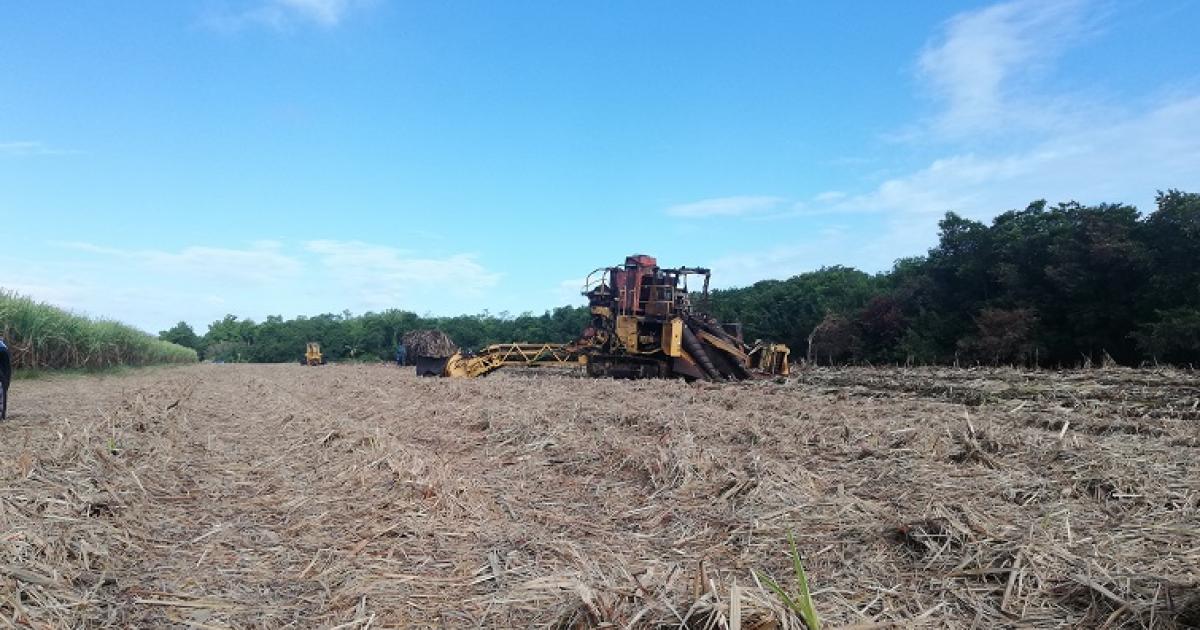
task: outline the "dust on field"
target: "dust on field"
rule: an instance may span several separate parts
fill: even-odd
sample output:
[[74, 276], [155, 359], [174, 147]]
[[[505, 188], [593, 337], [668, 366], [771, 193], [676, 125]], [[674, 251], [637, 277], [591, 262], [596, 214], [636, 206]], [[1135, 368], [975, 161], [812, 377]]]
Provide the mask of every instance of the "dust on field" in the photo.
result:
[[721, 385], [593, 380], [512, 372], [474, 380], [422, 379], [389, 366], [203, 365], [122, 376], [22, 382], [12, 396], [10, 421], [0, 425], [0, 621], [16, 626], [181, 625], [200, 627], [365, 626], [529, 627], [729, 627], [732, 614], [744, 628], [801, 627], [755, 580], [751, 569], [788, 577], [787, 535], [794, 531], [821, 616], [829, 626], [980, 626], [1189, 627], [1200, 623], [1200, 394], [1194, 372], [1111, 370], [1066, 374], [960, 370], [808, 370], [787, 381]]

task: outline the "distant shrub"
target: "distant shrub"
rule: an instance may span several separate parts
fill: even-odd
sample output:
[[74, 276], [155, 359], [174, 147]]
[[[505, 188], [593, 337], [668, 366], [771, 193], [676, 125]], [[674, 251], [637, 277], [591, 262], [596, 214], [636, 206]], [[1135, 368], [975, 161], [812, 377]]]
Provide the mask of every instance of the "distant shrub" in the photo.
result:
[[972, 360], [994, 365], [1005, 364], [1027, 364], [1033, 359], [1036, 348], [1034, 340], [1037, 318], [1032, 309], [1023, 308], [1013, 309], [983, 308], [974, 319], [976, 329], [975, 334], [958, 342], [958, 349]]
[[1200, 355], [1200, 310], [1189, 308], [1176, 308], [1158, 312], [1157, 321], [1141, 325], [1132, 335], [1141, 351], [1157, 360], [1182, 364], [1194, 362]]
[[831, 365], [847, 361], [860, 354], [861, 344], [860, 335], [853, 322], [844, 316], [834, 313], [829, 313], [818, 325], [810, 336], [808, 354], [809, 361], [815, 363], [827, 362]]

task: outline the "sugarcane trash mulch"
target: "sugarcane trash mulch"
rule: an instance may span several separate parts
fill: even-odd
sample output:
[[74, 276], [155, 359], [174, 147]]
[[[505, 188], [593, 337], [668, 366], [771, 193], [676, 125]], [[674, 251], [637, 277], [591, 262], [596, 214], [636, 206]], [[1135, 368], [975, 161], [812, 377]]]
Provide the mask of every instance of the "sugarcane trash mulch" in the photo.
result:
[[754, 568], [790, 583], [789, 532], [794, 534], [825, 627], [1036, 627], [1185, 628], [1200, 625], [1200, 388], [1196, 372], [1116, 370], [1054, 373], [1007, 370], [800, 369], [791, 379], [724, 384], [595, 380], [548, 373], [503, 372], [475, 380], [422, 379], [395, 365], [336, 365], [317, 371], [294, 365], [225, 365], [146, 370], [118, 376], [46, 378], [13, 383], [9, 421], [0, 424], [0, 627], [549, 627], [801, 628], [801, 623], [755, 580]]

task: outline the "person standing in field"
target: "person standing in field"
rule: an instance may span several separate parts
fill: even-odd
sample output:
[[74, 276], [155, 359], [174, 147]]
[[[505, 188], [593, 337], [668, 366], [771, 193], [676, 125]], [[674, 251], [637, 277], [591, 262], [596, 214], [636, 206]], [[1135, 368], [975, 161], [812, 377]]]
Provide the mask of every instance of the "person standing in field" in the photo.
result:
[[6, 345], [2, 339], [0, 339], [0, 420], [5, 419], [7, 410], [7, 397], [11, 380], [11, 365], [9, 353]]
[[395, 359], [398, 366], [403, 367], [406, 363], [407, 353], [405, 345], [401, 342], [397, 347]]

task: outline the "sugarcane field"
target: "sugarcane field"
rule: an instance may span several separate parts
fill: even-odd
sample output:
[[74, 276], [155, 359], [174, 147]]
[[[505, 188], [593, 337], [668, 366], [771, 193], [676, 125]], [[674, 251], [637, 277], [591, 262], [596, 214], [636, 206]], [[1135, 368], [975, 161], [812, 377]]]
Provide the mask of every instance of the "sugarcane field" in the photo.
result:
[[1200, 630], [1200, 44], [1197, 0], [929, 0], [921, 2], [417, 2], [405, 0], [113, 0], [0, 3], [0, 630], [184, 629], [193, 630], [986, 630]]
[[285, 364], [166, 366], [131, 375], [51, 378], [27, 383], [22, 412], [3, 425], [0, 478], [2, 617], [31, 627], [289, 627], [599, 627], [798, 628], [800, 623], [754, 573], [790, 582], [789, 535], [803, 559], [816, 609], [825, 627], [1103, 627], [1188, 627], [1200, 621], [1197, 447], [1200, 394], [1193, 371], [1108, 369], [1085, 372], [925, 369], [813, 368], [751, 384], [589, 379], [569, 372], [501, 371], [487, 379], [425, 379], [388, 365], [336, 365], [317, 370]]

